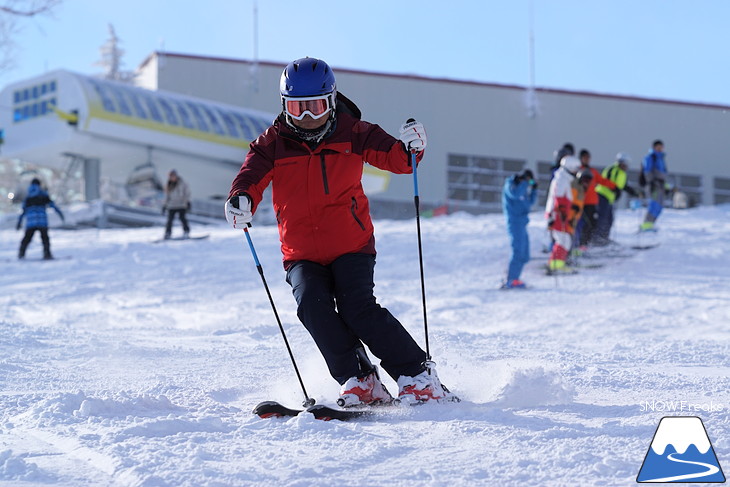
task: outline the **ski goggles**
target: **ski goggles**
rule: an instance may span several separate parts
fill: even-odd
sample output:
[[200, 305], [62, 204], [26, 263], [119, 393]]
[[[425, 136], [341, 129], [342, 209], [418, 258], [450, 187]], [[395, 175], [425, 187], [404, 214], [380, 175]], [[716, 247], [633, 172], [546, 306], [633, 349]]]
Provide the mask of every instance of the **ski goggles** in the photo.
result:
[[302, 120], [307, 113], [314, 119], [318, 119], [329, 113], [332, 108], [331, 98], [333, 94], [329, 94], [310, 97], [301, 97], [295, 98], [283, 97], [284, 103], [284, 109], [287, 115], [297, 120]]

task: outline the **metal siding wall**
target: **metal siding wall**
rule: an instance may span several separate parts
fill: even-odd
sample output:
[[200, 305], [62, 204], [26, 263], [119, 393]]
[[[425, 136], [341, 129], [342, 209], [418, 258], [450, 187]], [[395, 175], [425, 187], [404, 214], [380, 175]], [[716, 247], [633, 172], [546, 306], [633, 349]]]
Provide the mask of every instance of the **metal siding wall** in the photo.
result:
[[[338, 70], [334, 66], [339, 89], [361, 107], [365, 120], [381, 125], [388, 132], [396, 136], [401, 123], [411, 116], [423, 122], [429, 135], [429, 148], [418, 174], [422, 201], [431, 204], [444, 203], [447, 195], [447, 164], [449, 154], [458, 154], [527, 160], [529, 167], [535, 168], [537, 161], [551, 161], [555, 150], [569, 140], [577, 149], [588, 148], [592, 154], [592, 165], [600, 169], [613, 162], [617, 152], [628, 152], [633, 158], [632, 169], [637, 169], [653, 140], [659, 138], [665, 142], [669, 172], [703, 175], [703, 204], [713, 203], [712, 176], [730, 177], [729, 152], [726, 134], [730, 133], [730, 107], [707, 106], [592, 94], [537, 90], [538, 116], [532, 119], [528, 118], [527, 91], [519, 87], [503, 86]], [[250, 63], [180, 56], [166, 56], [159, 73], [158, 88], [189, 94], [272, 112], [278, 112], [278, 81], [285, 62], [280, 67], [268, 62], [258, 66], [258, 91], [254, 91], [250, 82]], [[412, 198], [412, 180], [407, 177], [393, 177], [388, 192], [378, 196], [396, 201], [407, 201]]]

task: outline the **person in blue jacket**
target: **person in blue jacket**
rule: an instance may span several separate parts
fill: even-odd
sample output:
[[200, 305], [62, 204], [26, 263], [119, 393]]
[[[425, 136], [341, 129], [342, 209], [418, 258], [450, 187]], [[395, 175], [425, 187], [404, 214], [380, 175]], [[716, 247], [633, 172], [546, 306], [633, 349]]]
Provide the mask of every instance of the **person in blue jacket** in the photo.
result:
[[511, 241], [512, 254], [508, 269], [506, 282], [502, 285], [502, 289], [525, 288], [525, 283], [519, 279], [523, 268], [530, 258], [529, 239], [527, 229], [530, 209], [536, 201], [537, 195], [537, 184], [531, 170], [525, 169], [524, 171], [507, 178], [504, 185], [502, 195], [502, 204]]
[[644, 220], [640, 227], [639, 231], [655, 231], [655, 223], [663, 209], [667, 172], [664, 149], [664, 143], [660, 140], [655, 140], [652, 146], [652, 150], [644, 157], [640, 179], [640, 186], [648, 185], [649, 202]]
[[16, 228], [17, 230], [21, 229], [23, 218], [26, 217], [26, 230], [20, 245], [18, 257], [23, 260], [27, 248], [31, 241], [36, 231], [40, 232], [43, 246], [43, 259], [53, 259], [50, 249], [50, 240], [48, 234], [48, 222], [46, 212], [46, 208], [49, 206], [55, 210], [62, 220], [64, 220], [64, 215], [51, 199], [46, 191], [42, 189], [40, 179], [34, 178], [29, 186], [27, 195], [23, 202], [22, 207], [23, 211], [18, 220]]

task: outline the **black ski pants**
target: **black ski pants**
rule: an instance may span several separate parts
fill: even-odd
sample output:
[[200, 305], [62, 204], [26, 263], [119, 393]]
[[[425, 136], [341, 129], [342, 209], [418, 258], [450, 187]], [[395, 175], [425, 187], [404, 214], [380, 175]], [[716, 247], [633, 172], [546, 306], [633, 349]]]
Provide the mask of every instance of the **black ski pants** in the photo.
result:
[[166, 226], [165, 235], [170, 237], [172, 229], [173, 221], [176, 215], [179, 215], [180, 220], [182, 224], [184, 233], [189, 233], [190, 230], [186, 215], [186, 209], [169, 209], [168, 212], [168, 216]]
[[22, 258], [25, 256], [26, 250], [32, 239], [36, 231], [40, 232], [43, 248], [44, 257], [47, 258], [51, 257], [50, 246], [50, 241], [47, 227], [34, 227], [32, 228], [27, 228], [19, 248], [19, 257]]
[[614, 218], [614, 211], [613, 204], [608, 201], [603, 195], [599, 195], [598, 216], [596, 231], [594, 237], [595, 243], [598, 245], [607, 245], [610, 241], [610, 234]]
[[389, 311], [378, 304], [373, 294], [374, 284], [373, 280], [375, 256], [367, 254], [345, 254], [327, 266], [308, 261], [296, 261], [287, 270], [287, 282], [291, 285], [298, 307], [298, 317], [313, 338], [324, 358], [333, 378], [343, 385], [350, 377], [362, 377], [370, 372], [370, 365], [362, 356], [362, 343], [366, 345], [374, 355], [380, 359], [382, 368], [395, 380], [401, 375], [414, 376], [423, 371], [426, 355], [404, 327]]
[[598, 205], [584, 205], [583, 211], [581, 217], [582, 221], [582, 225], [579, 238], [579, 245], [585, 246], [590, 244], [594, 233], [596, 229], [599, 216], [598, 209]]

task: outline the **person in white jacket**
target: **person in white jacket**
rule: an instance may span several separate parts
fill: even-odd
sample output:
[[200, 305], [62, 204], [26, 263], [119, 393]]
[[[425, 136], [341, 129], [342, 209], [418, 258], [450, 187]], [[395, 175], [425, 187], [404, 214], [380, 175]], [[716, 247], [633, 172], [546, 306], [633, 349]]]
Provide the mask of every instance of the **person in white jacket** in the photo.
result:
[[561, 161], [560, 166], [550, 184], [547, 197], [545, 214], [548, 221], [548, 225], [553, 241], [553, 245], [548, 264], [548, 270], [552, 272], [568, 272], [572, 270], [565, 264], [572, 245], [573, 230], [570, 219], [573, 202], [573, 194], [571, 185], [581, 165], [580, 160], [574, 156], [565, 156]]
[[162, 210], [163, 216], [167, 211], [167, 220], [164, 238], [168, 240], [171, 236], [171, 232], [174, 218], [178, 214], [182, 224], [184, 233], [183, 238], [188, 238], [190, 230], [186, 215], [186, 212], [190, 209], [191, 201], [191, 193], [188, 185], [178, 174], [174, 169], [170, 171], [168, 181], [165, 190], [165, 200]]

